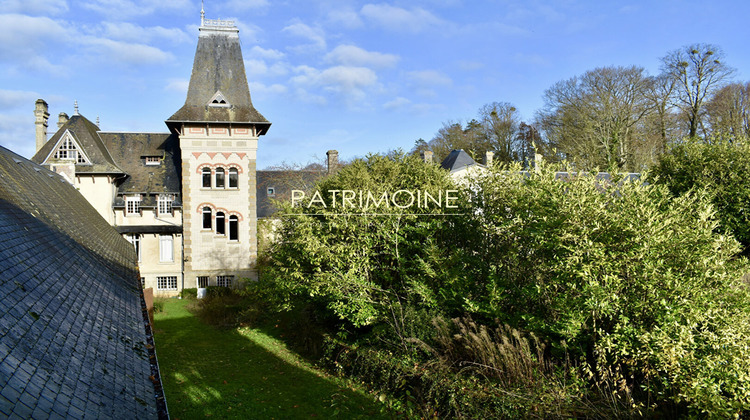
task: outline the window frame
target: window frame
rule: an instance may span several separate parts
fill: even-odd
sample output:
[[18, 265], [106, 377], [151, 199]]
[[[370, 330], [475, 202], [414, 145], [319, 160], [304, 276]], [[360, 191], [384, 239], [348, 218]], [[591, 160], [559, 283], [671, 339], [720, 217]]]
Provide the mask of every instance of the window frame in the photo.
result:
[[213, 211], [211, 207], [205, 206], [202, 209], [202, 229], [205, 230], [212, 230], [213, 228], [213, 221], [212, 223], [213, 215]]
[[146, 156], [144, 157], [145, 163], [145, 165], [150, 166], [156, 166], [161, 165], [161, 160], [162, 160], [161, 156]]
[[227, 184], [227, 188], [233, 189], [237, 189], [239, 184], [239, 172], [237, 168], [231, 167], [228, 169]]
[[217, 212], [215, 219], [215, 230], [217, 235], [227, 236], [226, 235], [227, 228], [226, 223], [227, 219], [224, 212]]
[[161, 290], [174, 291], [178, 290], [177, 283], [177, 276], [157, 276], [157, 290]]
[[[173, 235], [159, 235], [159, 263], [173, 263], [175, 259], [174, 256], [174, 239]], [[168, 243], [168, 249], [166, 248]]]
[[220, 189], [224, 189], [226, 186], [226, 175], [225, 177], [226, 172], [224, 168], [220, 167], [219, 167], [215, 169], [215, 177], [214, 175], [215, 181], [215, 188]]
[[201, 171], [202, 180], [201, 181], [201, 187], [204, 188], [211, 188], [212, 186], [212, 172], [210, 167], [206, 166]]
[[141, 235], [139, 234], [128, 234], [127, 233], [126, 238], [134, 247], [137, 257], [137, 261], [141, 263]]
[[204, 288], [209, 287], [210, 283], [210, 276], [197, 276], [196, 283], [197, 287], [200, 288]]
[[[157, 196], [157, 214], [160, 216], [164, 215], [173, 216], [173, 207], [172, 205], [175, 198], [171, 195], [161, 195], [161, 194]], [[162, 206], [164, 206], [164, 211], [162, 211]]]
[[228, 239], [231, 241], [239, 241], [239, 220], [238, 216], [234, 215], [230, 215], [228, 219]]
[[233, 275], [217, 275], [216, 279], [216, 283], [218, 287], [224, 287], [231, 288], [233, 285], [235, 276]]
[[138, 194], [134, 196], [125, 196], [125, 217], [137, 216], [141, 216], [141, 208], [140, 204], [141, 202], [141, 198]]

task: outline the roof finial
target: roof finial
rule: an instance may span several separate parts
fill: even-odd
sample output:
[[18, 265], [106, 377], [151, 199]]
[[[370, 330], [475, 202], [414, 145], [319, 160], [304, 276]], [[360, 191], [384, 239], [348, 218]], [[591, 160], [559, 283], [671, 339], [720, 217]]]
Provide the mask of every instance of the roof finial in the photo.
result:
[[201, 26], [204, 26], [204, 20], [205, 16], [204, 7], [204, 1], [202, 0], [201, 5]]
[[96, 121], [96, 126], [99, 127], [100, 127], [100, 118], [101, 117], [97, 116]]
[[74, 115], [80, 115], [79, 112], [78, 103], [76, 99], [74, 102]]

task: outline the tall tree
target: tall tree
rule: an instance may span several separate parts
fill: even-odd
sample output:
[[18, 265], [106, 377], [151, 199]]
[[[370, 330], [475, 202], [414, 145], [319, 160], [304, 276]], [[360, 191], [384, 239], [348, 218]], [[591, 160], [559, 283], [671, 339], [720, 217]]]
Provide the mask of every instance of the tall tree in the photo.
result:
[[492, 150], [495, 154], [494, 159], [503, 162], [509, 162], [517, 160], [519, 152], [516, 142], [516, 135], [518, 131], [520, 118], [520, 114], [516, 107], [509, 103], [505, 102], [495, 102], [485, 105], [480, 109], [479, 114], [481, 124], [481, 128], [486, 139], [487, 150], [480, 151], [482, 154], [487, 151]]
[[694, 44], [672, 51], [662, 58], [662, 70], [675, 80], [677, 104], [683, 112], [688, 124], [688, 136], [693, 137], [697, 136], [700, 129], [705, 135], [706, 131], [703, 125], [703, 114], [705, 102], [730, 79], [734, 70], [723, 62], [724, 54], [720, 47], [709, 44]]
[[750, 138], [750, 81], [745, 84], [737, 83], [730, 84], [717, 91], [716, 93], [706, 105], [708, 120], [713, 135], [729, 139], [746, 139]]
[[545, 92], [545, 106], [538, 116], [542, 129], [551, 143], [555, 144], [566, 157], [584, 167], [592, 168], [596, 166], [629, 170], [640, 169], [643, 163], [634, 157], [639, 156], [638, 149], [644, 147], [641, 124], [643, 119], [653, 107], [646, 94], [652, 85], [652, 80], [647, 77], [644, 68], [634, 66], [630, 67], [604, 67], [591, 70], [580, 76], [559, 82]]

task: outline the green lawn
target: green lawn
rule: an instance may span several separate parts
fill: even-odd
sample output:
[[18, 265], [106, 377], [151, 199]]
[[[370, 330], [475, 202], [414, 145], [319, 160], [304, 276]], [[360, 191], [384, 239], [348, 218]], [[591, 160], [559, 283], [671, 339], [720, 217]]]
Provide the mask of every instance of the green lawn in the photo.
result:
[[380, 411], [383, 406], [370, 397], [338, 378], [334, 378], [316, 369], [286, 348], [283, 343], [258, 330], [248, 328], [220, 330], [203, 323], [187, 310], [188, 300], [169, 299], [165, 304], [164, 311], [155, 315], [155, 341], [162, 379], [170, 415], [174, 419], [190, 419], [207, 417], [249, 419], [341, 418], [383, 418], [388, 417]]

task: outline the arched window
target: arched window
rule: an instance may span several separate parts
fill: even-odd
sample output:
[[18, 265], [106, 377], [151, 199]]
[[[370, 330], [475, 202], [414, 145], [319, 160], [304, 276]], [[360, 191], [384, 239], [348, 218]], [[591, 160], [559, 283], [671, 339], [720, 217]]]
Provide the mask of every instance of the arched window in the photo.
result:
[[203, 229], [212, 229], [212, 209], [209, 207], [203, 207], [202, 213], [203, 217], [203, 221], [202, 225]]
[[225, 170], [222, 168], [217, 168], [215, 172], [215, 188], [224, 188], [225, 186]]
[[202, 170], [202, 187], [205, 188], [211, 188], [211, 169], [208, 167], [204, 167]]
[[229, 218], [229, 240], [238, 240], [239, 227], [238, 226], [238, 217], [232, 214]]
[[238, 172], [237, 168], [230, 168], [229, 170], [228, 183], [228, 187], [231, 188], [238, 188]]
[[222, 212], [217, 212], [216, 215], [216, 233], [220, 235], [225, 235], [226, 233], [225, 214]]

